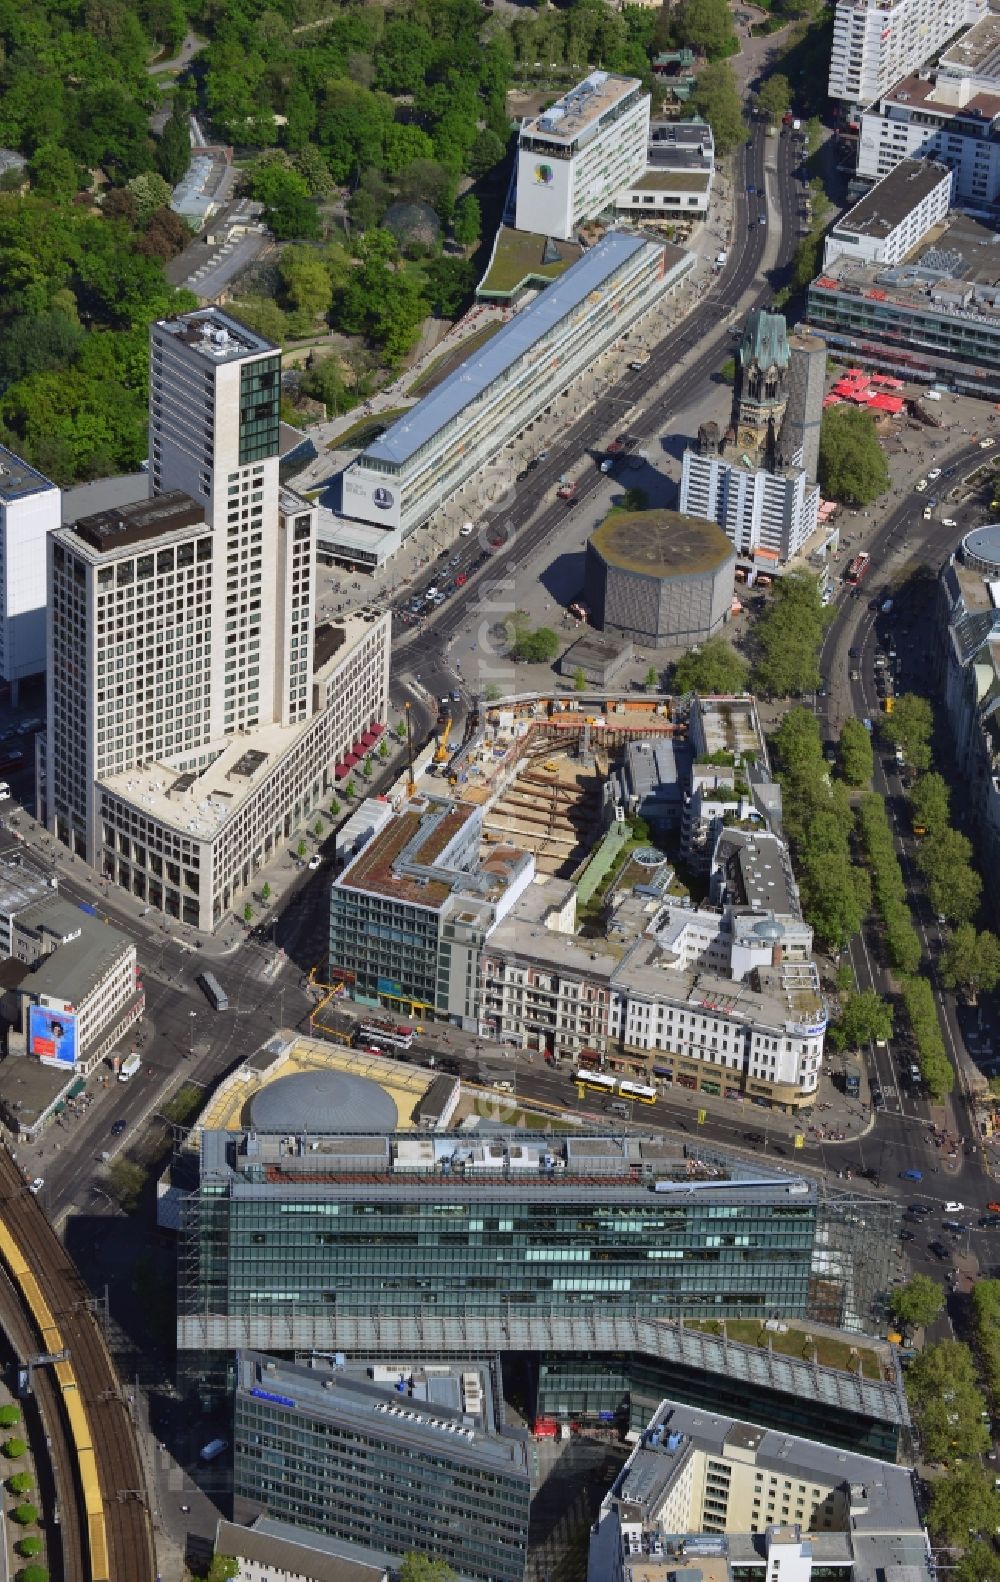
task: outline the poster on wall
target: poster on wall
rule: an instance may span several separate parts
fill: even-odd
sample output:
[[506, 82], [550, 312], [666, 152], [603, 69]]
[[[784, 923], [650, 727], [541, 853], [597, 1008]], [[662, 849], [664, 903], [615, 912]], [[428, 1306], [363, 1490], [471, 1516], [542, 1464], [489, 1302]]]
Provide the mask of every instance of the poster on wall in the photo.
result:
[[53, 1010], [32, 1004], [29, 1010], [28, 1046], [30, 1052], [38, 1057], [45, 1064], [67, 1067], [75, 1066], [77, 1057], [77, 1026], [75, 1013]]

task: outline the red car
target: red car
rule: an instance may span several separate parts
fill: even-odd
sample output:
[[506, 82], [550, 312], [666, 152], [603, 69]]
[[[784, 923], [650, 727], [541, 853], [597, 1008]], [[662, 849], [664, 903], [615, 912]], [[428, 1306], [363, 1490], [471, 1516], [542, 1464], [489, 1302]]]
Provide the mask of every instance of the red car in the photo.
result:
[[458, 573], [454, 579], [454, 584], [457, 588], [463, 586], [467, 580], [467, 575], [464, 573]]
[[489, 546], [493, 549], [498, 549], [504, 547], [504, 540], [499, 536], [494, 536], [489, 539]]

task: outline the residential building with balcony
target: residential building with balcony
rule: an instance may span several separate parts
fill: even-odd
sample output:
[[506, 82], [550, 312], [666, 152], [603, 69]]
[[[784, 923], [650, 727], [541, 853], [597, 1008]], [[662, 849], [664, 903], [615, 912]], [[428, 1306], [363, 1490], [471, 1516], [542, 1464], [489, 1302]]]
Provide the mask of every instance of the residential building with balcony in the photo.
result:
[[924, 64], [961, 29], [970, 25], [988, 12], [983, 0], [884, 0], [838, 0], [834, 12], [834, 26], [828, 87], [830, 97], [844, 101], [852, 118], [880, 97], [896, 80]]

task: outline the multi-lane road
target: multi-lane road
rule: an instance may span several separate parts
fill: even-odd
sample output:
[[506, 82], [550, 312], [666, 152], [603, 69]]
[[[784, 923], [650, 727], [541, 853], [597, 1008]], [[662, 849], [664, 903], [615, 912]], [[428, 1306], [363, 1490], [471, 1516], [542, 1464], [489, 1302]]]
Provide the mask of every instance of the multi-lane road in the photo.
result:
[[[644, 368], [629, 371], [575, 423], [549, 445], [540, 463], [515, 483], [502, 507], [481, 517], [476, 538], [459, 539], [453, 550], [458, 559], [442, 576], [468, 575], [486, 547], [488, 562], [416, 629], [399, 626], [394, 635], [394, 669], [400, 679], [416, 675], [435, 697], [456, 684], [447, 660], [447, 646], [459, 631], [501, 607], [519, 569], [540, 545], [557, 542], [570, 510], [587, 501], [604, 481], [596, 465], [583, 473], [572, 508], [555, 496], [559, 482], [585, 458], [603, 455], [608, 435], [625, 428], [637, 443], [659, 440], [678, 416], [695, 407], [710, 389], [731, 344], [730, 329], [750, 310], [770, 302], [774, 289], [761, 270], [771, 227], [780, 230], [775, 273], [788, 266], [796, 243], [796, 163], [801, 153], [792, 137], [767, 138], [765, 126], [757, 122], [737, 172], [733, 238], [725, 268], [712, 278], [710, 288], [692, 312], [652, 348]], [[433, 571], [424, 580], [434, 582]]]

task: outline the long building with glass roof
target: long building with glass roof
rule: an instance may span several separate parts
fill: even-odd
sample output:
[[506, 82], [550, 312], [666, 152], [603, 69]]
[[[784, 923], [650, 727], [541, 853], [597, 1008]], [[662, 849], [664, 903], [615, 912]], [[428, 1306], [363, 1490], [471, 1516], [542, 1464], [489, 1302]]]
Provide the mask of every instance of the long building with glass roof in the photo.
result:
[[490, 465], [511, 439], [528, 426], [552, 401], [565, 397], [572, 382], [631, 327], [667, 292], [675, 288], [693, 265], [693, 256], [672, 244], [639, 232], [610, 232], [411, 409], [401, 416], [346, 469], [342, 477], [342, 519], [323, 527], [325, 547], [357, 559], [379, 565], [413, 531], [450, 500], [469, 478]]

